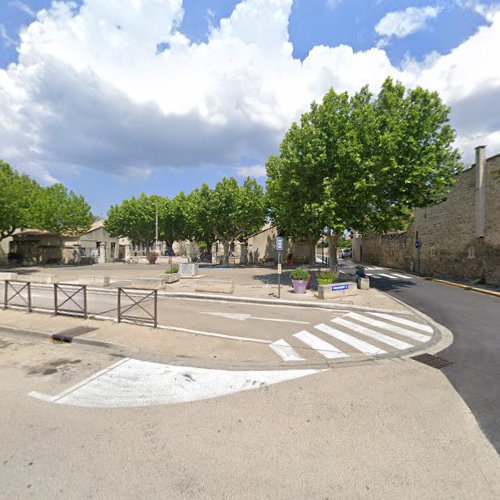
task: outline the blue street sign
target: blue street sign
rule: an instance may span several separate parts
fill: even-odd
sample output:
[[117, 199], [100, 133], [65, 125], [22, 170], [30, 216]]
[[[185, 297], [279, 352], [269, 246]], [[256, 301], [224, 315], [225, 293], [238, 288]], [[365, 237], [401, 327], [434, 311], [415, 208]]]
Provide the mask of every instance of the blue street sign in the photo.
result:
[[421, 246], [421, 242], [418, 240], [416, 240], [415, 242], [415, 246], [418, 250]]
[[277, 237], [276, 240], [276, 249], [277, 251], [281, 251], [283, 250], [284, 240], [282, 237]]
[[345, 290], [349, 288], [349, 285], [332, 285], [332, 291], [334, 291]]

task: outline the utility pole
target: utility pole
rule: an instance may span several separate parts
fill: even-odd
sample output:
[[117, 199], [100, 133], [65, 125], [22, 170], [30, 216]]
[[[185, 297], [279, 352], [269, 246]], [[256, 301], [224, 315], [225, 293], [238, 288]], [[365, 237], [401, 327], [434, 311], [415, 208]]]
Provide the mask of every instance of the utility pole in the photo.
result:
[[158, 238], [158, 206], [156, 202], [155, 204], [155, 251], [159, 253]]

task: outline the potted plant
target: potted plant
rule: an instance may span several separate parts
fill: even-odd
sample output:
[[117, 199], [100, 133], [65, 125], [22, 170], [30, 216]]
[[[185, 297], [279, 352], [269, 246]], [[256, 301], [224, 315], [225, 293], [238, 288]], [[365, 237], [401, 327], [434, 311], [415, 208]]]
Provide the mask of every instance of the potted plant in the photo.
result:
[[158, 253], [154, 251], [150, 251], [152, 252], [147, 252], [146, 257], [150, 265], [151, 264], [155, 264], [157, 260], [158, 256]]
[[304, 294], [306, 291], [306, 286], [310, 276], [309, 270], [303, 267], [299, 267], [293, 271], [291, 275], [292, 283], [295, 293], [300, 294]]
[[286, 262], [288, 265], [292, 265], [293, 263], [293, 253], [288, 253], [286, 258]]
[[337, 277], [336, 273], [329, 271], [322, 271], [317, 274], [318, 285], [326, 285], [331, 284], [337, 281]]

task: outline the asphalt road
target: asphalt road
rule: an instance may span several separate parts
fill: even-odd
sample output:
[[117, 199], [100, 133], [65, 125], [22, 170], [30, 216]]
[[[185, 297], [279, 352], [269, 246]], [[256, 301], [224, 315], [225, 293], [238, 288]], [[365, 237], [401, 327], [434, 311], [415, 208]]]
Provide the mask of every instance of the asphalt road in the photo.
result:
[[[438, 355], [454, 364], [442, 370], [473, 412], [483, 431], [496, 449], [500, 453], [500, 299], [483, 294], [421, 279], [409, 281], [380, 277], [372, 280], [372, 286], [397, 298], [423, 312], [452, 331], [454, 335], [454, 343]], [[377, 270], [369, 272], [378, 274]]]
[[[278, 383], [253, 383], [256, 373], [239, 373], [244, 389], [227, 391], [224, 397], [206, 393], [239, 380], [235, 371], [198, 370], [164, 365], [123, 359], [76, 344], [57, 345], [37, 339], [13, 337], [0, 333], [0, 499], [166, 499], [261, 499], [291, 500], [337, 498], [468, 498], [495, 499], [500, 497], [500, 458], [484, 437], [461, 400], [441, 372], [410, 361], [394, 363], [374, 363], [324, 371]], [[104, 388], [113, 376], [116, 383], [107, 394], [107, 401], [133, 386], [159, 395], [168, 393], [187, 402], [169, 404], [147, 401], [140, 407], [82, 407], [66, 399], [95, 386]], [[116, 380], [117, 370], [132, 364], [137, 369], [121, 374], [127, 377]], [[58, 396], [58, 400], [33, 398], [33, 392]]]

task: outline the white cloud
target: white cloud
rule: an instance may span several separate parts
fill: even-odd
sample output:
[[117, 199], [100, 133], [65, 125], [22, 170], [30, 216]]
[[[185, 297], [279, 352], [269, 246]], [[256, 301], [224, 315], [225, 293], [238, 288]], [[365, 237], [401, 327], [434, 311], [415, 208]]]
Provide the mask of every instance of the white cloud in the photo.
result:
[[378, 23], [375, 27], [375, 31], [380, 35], [388, 38], [392, 37], [403, 38], [424, 28], [429, 20], [437, 17], [441, 10], [439, 7], [427, 6], [422, 8], [410, 7], [402, 11], [396, 11], [387, 13]]
[[456, 4], [461, 8], [471, 10], [478, 14], [484, 18], [489, 22], [492, 22], [497, 13], [500, 12], [500, 4], [499, 2], [487, 4], [482, 2], [479, 0], [456, 0]]
[[[243, 0], [229, 17], [211, 29], [207, 43], [193, 44], [178, 28], [183, 15], [182, 0], [86, 0], [80, 10], [59, 1], [42, 13], [21, 34], [18, 63], [0, 71], [0, 152], [7, 161], [48, 181], [59, 175], [62, 170], [84, 167], [131, 176], [145, 175], [160, 167], [235, 166], [248, 157], [263, 161], [276, 150], [284, 132], [313, 99], [320, 99], [329, 87], [353, 92], [368, 83], [375, 92], [388, 74], [411, 86], [419, 84], [439, 91], [447, 102], [453, 106], [452, 123], [460, 132], [458, 144], [470, 150], [478, 142], [489, 144], [492, 151], [500, 150], [500, 59], [496, 56], [500, 42], [500, 16], [493, 16], [492, 21], [447, 55], [434, 54], [423, 62], [407, 61], [402, 68], [393, 66], [384, 50], [378, 48], [357, 52], [345, 45], [334, 47], [316, 46], [302, 62], [294, 58], [288, 36], [288, 20], [293, 0]], [[262, 175], [262, 167], [254, 166], [251, 175]], [[166, 48], [158, 52], [159, 43]]]
[[256, 165], [252, 166], [246, 166], [238, 167], [237, 170], [237, 174], [242, 177], [248, 177], [246, 176], [255, 177], [265, 177], [266, 175], [266, 170], [265, 166], [261, 165]]
[[14, 7], [23, 12], [31, 17], [35, 17], [35, 11], [25, 3], [19, 0], [11, 0], [10, 2], [9, 0], [9, 5]]
[[344, 1], [342, 0], [326, 0], [326, 5], [331, 9], [335, 9]]
[[9, 46], [13, 46], [17, 44], [16, 40], [9, 35], [8, 31], [4, 25], [0, 23], [0, 37], [3, 41], [4, 45]]

